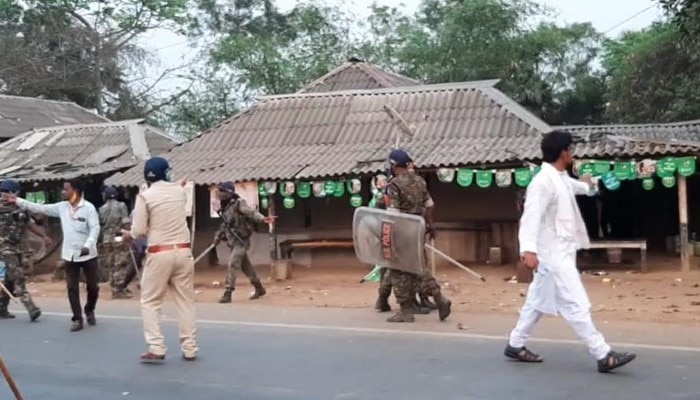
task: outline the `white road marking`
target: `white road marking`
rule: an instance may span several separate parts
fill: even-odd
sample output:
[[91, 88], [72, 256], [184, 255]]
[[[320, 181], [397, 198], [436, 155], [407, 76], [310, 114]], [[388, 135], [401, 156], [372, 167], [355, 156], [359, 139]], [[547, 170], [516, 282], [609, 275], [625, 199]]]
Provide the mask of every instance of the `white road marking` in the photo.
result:
[[[326, 325], [298, 324], [258, 322], [205, 319], [197, 319], [198, 324], [229, 326], [238, 326], [268, 328], [295, 329], [302, 330], [331, 331], [350, 332], [370, 334], [401, 335], [409, 336], [440, 337], [463, 339], [499, 341], [506, 343], [507, 335], [494, 335], [467, 333], [459, 333], [413, 330], [406, 330], [379, 328], [353, 327]], [[659, 350], [700, 353], [700, 347], [676, 346], [618, 342], [609, 344], [613, 347], [619, 347], [637, 349]], [[550, 344], [561, 344], [584, 345], [580, 340], [541, 338], [530, 338], [530, 342]], [[99, 314], [97, 318], [119, 320], [142, 321], [141, 316]], [[43, 315], [66, 317], [72, 317], [71, 313], [49, 312], [42, 312]], [[173, 318], [162, 318], [167, 322], [178, 322]]]

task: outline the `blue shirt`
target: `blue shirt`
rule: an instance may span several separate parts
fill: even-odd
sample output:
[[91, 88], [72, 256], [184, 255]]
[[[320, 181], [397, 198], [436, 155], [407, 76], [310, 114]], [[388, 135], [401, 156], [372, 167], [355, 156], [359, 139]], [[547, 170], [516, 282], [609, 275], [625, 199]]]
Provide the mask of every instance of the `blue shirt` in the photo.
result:
[[[81, 198], [81, 199], [74, 208], [68, 201], [44, 205], [31, 202], [24, 199], [18, 198], [17, 205], [34, 213], [39, 213], [51, 217], [60, 218], [63, 235], [62, 251], [61, 258], [66, 261], [71, 262], [83, 262], [97, 257], [97, 249], [96, 245], [100, 231], [100, 226], [98, 214], [93, 204]], [[88, 248], [89, 254], [81, 257], [80, 254], [82, 248]]]

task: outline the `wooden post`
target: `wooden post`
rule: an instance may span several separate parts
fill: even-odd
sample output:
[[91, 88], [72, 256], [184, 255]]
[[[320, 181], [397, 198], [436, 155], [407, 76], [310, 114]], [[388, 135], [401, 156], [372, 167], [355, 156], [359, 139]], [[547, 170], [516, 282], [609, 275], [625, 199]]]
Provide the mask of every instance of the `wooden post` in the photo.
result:
[[688, 229], [687, 189], [687, 177], [679, 175], [678, 180], [679, 224], [680, 234], [681, 272], [690, 272], [690, 267], [689, 240]]
[[[277, 242], [276, 227], [276, 221], [272, 220], [274, 221], [269, 225], [270, 252], [271, 261], [273, 268], [277, 259], [278, 260]], [[273, 196], [270, 196], [268, 208], [268, 217], [275, 217], [276, 213], [275, 200]]]

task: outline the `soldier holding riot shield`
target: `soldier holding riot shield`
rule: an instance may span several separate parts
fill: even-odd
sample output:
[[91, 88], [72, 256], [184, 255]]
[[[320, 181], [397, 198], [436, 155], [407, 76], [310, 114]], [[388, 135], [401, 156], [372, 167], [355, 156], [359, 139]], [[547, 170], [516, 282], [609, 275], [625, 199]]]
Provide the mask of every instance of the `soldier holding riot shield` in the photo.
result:
[[[387, 210], [415, 215], [426, 218], [428, 235], [433, 238], [435, 234], [433, 216], [434, 202], [427, 189], [427, 185], [424, 179], [409, 169], [412, 163], [410, 156], [403, 149], [396, 149], [390, 153], [389, 160], [393, 177], [386, 187]], [[450, 314], [451, 302], [441, 294], [439, 285], [430, 278], [397, 269], [391, 269], [388, 273], [394, 290], [394, 294], [400, 306], [400, 311], [386, 321], [391, 322], [414, 322], [415, 302], [416, 293], [421, 284], [431, 292], [438, 306], [440, 319], [444, 320]], [[424, 252], [424, 248], [419, 250]]]

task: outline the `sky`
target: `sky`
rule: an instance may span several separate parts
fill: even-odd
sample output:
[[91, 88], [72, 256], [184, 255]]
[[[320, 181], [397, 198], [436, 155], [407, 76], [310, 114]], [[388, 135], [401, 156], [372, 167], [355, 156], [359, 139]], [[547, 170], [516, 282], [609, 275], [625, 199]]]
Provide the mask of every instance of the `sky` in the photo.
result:
[[[557, 14], [556, 20], [559, 24], [582, 22], [591, 22], [598, 31], [603, 32], [609, 37], [615, 37], [627, 30], [636, 30], [646, 27], [663, 15], [655, 0], [539, 0], [539, 3], [553, 8]], [[197, 56], [197, 51], [191, 48], [184, 38], [168, 31], [156, 31], [144, 36], [141, 40], [141, 44], [154, 53], [155, 58], [159, 60], [159, 64], [149, 70], [145, 84], [150, 84], [167, 69], [185, 65]], [[369, 16], [369, 6], [375, 2], [379, 5], [398, 7], [402, 5], [412, 13], [417, 7], [421, 0], [350, 0], [342, 2], [348, 10], [361, 17]], [[172, 78], [160, 81], [156, 87], [160, 91], [167, 93], [174, 91], [184, 83], [171, 74]], [[296, 5], [296, 0], [277, 0], [277, 4], [283, 11]]]

